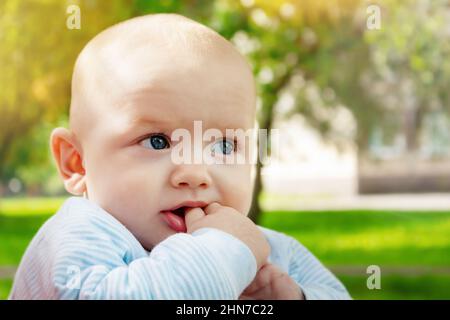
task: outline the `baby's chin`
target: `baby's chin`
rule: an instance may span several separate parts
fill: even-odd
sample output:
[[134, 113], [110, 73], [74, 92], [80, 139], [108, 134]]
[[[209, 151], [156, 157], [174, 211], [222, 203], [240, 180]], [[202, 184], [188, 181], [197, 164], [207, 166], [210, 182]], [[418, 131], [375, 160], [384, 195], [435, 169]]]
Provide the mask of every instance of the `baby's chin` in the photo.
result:
[[135, 236], [145, 250], [150, 251], [156, 246], [171, 236], [177, 234], [177, 232], [173, 230], [169, 227], [166, 225], [161, 225], [163, 226], [159, 226], [158, 230], [154, 230], [153, 233], [150, 229], [149, 232], [151, 233], [152, 237], [144, 237], [146, 236], [137, 237]]

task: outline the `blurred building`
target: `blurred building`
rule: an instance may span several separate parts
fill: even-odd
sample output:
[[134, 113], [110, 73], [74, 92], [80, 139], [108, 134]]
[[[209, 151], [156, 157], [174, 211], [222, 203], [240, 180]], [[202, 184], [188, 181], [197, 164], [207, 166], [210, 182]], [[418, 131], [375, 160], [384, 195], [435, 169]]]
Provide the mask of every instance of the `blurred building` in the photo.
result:
[[359, 193], [384, 193], [407, 192], [413, 193], [422, 192], [450, 192], [450, 120], [444, 112], [435, 111], [427, 113], [423, 116], [421, 129], [417, 136], [417, 142], [412, 151], [408, 146], [407, 137], [408, 130], [400, 130], [389, 137], [382, 128], [378, 128], [372, 132], [368, 152], [359, 159], [358, 178]]
[[376, 128], [371, 135], [367, 152], [359, 155], [356, 147], [350, 140], [344, 148], [339, 149], [332, 144], [323, 141], [319, 133], [297, 118], [280, 124], [280, 146], [279, 155], [264, 168], [262, 173], [265, 189], [269, 193], [341, 196], [360, 194], [397, 193], [450, 192], [450, 120], [447, 115], [439, 112], [430, 112], [424, 116], [423, 123], [418, 139], [417, 149], [412, 153], [408, 151], [405, 133], [401, 130], [388, 138], [383, 128]]
[[301, 116], [277, 124], [280, 133], [273, 149], [273, 160], [263, 168], [262, 175], [265, 189], [268, 193], [283, 194], [301, 194], [326, 196], [331, 195], [338, 195], [343, 196], [357, 194], [357, 153], [354, 144], [350, 141], [340, 150], [334, 145], [323, 140], [319, 132], [308, 125]]

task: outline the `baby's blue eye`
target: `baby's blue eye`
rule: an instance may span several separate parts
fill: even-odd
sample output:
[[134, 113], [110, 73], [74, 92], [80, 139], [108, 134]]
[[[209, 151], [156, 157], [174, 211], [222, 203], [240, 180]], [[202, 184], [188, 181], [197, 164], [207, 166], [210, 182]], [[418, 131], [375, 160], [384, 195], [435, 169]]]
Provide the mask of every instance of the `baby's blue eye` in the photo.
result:
[[162, 134], [155, 134], [143, 140], [142, 140], [141, 144], [145, 147], [147, 148], [159, 150], [169, 148], [170, 144], [166, 137]]
[[229, 140], [224, 139], [217, 141], [212, 147], [212, 152], [214, 156], [217, 153], [225, 155], [228, 155], [232, 153], [235, 149], [235, 142]]

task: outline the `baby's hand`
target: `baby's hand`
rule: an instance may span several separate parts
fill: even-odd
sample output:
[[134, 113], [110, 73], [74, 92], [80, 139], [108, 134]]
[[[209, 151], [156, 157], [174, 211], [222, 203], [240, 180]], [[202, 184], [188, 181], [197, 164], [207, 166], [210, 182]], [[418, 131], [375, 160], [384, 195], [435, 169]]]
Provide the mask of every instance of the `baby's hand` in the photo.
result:
[[200, 208], [195, 208], [186, 210], [185, 220], [188, 233], [192, 233], [196, 230], [202, 228], [207, 227], [219, 229], [232, 235], [244, 242], [249, 247], [256, 258], [257, 266], [258, 271], [268, 258], [270, 251], [270, 247], [262, 232], [257, 227], [250, 219], [241, 213], [230, 207], [223, 206], [217, 203], [212, 203], [203, 210]]
[[242, 300], [304, 300], [304, 296], [298, 284], [286, 273], [274, 265], [269, 263], [263, 265], [252, 282], [242, 293], [239, 299]]

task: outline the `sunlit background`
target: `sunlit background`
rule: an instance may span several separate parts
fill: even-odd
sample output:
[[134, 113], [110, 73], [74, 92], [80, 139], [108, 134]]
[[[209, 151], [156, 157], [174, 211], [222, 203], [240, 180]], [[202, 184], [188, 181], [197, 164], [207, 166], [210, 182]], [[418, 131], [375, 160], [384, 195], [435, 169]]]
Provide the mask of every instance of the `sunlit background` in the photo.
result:
[[[270, 162], [257, 168], [259, 174], [251, 216], [257, 223], [293, 236], [309, 248], [346, 286], [354, 299], [450, 299], [450, 2], [442, 0], [367, 1], [349, 0], [213, 0], [156, 1], [133, 0], [2, 0], [0, 7], [0, 300], [7, 298], [15, 270], [26, 247], [43, 222], [55, 212], [67, 196], [51, 159], [48, 145], [49, 135], [53, 127], [67, 125], [71, 72], [77, 55], [90, 38], [108, 26], [138, 15], [160, 12], [180, 13], [210, 26], [232, 42], [251, 62], [258, 87], [258, 120], [261, 128], [278, 129], [280, 134], [271, 144]], [[381, 288], [372, 289], [367, 284], [369, 276], [366, 269], [373, 264], [381, 269]], [[80, 7], [80, 28], [71, 28], [71, 4]]]

